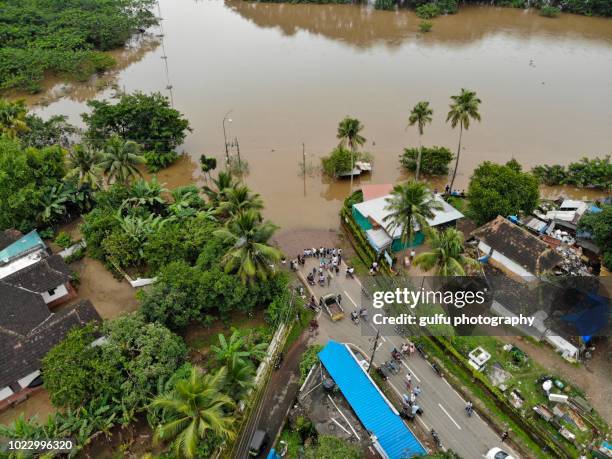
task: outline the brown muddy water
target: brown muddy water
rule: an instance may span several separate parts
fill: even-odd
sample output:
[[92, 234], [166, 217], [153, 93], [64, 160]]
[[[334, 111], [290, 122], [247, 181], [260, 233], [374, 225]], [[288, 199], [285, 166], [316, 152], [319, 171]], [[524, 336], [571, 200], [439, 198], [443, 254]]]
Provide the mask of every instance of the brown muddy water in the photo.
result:
[[[345, 114], [357, 117], [365, 124], [366, 149], [375, 155], [374, 173], [362, 180], [373, 183], [394, 182], [403, 177], [397, 158], [403, 147], [417, 144], [416, 129], [405, 129], [410, 108], [420, 100], [430, 100], [434, 110], [434, 122], [425, 129], [424, 144], [456, 147], [458, 133], [444, 123], [450, 97], [463, 87], [475, 90], [482, 100], [482, 122], [473, 124], [465, 135], [457, 185], [465, 189], [473, 168], [484, 159], [501, 162], [514, 157], [527, 167], [542, 163], [567, 163], [582, 157], [612, 153], [612, 19], [563, 15], [556, 19], [544, 18], [532, 11], [486, 7], [464, 7], [457, 15], [435, 18], [432, 33], [418, 33], [419, 19], [410, 11], [386, 12], [355, 5], [314, 5], [262, 4], [239, 1], [182, 1], [160, 0], [164, 37], [158, 47], [147, 41], [140, 54], [131, 49], [118, 54], [124, 67], [104, 78], [70, 88], [54, 88], [53, 94], [28, 98], [32, 104], [43, 100], [47, 105], [38, 109], [44, 117], [63, 112], [78, 122], [86, 97], [110, 97], [112, 90], [98, 90], [114, 82], [120, 89], [171, 92], [175, 106], [190, 119], [194, 129], [183, 147], [196, 162], [202, 153], [224, 158], [222, 118], [231, 109], [228, 137], [239, 139], [241, 156], [251, 164], [247, 183], [262, 195], [267, 206], [266, 215], [284, 228], [336, 228], [337, 212], [350, 187], [348, 181], [332, 183], [314, 172], [307, 177], [305, 190], [298, 171], [305, 142], [309, 170], [337, 144], [336, 125]], [[196, 165], [165, 172], [162, 180], [173, 185], [191, 181]], [[578, 197], [593, 195], [581, 190], [565, 190]], [[441, 178], [431, 185], [443, 187], [447, 178]], [[53, 96], [61, 98], [49, 104]]]

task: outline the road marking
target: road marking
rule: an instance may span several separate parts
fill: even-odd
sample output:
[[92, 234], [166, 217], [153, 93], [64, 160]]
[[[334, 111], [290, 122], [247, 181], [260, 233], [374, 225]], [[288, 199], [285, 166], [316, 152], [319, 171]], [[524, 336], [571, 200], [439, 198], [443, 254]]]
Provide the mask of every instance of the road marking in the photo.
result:
[[357, 308], [358, 308], [357, 304], [355, 302], [352, 298], [345, 289], [344, 291], [345, 295], [346, 295], [351, 302], [352, 302], [356, 309]]
[[414, 370], [409, 367], [403, 360], [402, 363], [411, 373], [419, 383], [421, 382], [420, 378], [415, 374]]
[[456, 426], [459, 430], [462, 430], [461, 426], [456, 422], [446, 410], [439, 402], [438, 405], [442, 410], [448, 417]]

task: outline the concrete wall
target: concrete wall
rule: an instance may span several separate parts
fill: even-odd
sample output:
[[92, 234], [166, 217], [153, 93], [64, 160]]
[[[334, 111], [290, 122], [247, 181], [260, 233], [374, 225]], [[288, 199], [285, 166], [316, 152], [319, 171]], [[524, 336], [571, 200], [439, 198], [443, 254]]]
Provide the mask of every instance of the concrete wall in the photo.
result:
[[69, 292], [66, 286], [64, 285], [59, 285], [55, 290], [54, 294], [52, 295], [47, 292], [43, 292], [41, 295], [46, 304], [48, 304], [57, 300], [69, 294]]

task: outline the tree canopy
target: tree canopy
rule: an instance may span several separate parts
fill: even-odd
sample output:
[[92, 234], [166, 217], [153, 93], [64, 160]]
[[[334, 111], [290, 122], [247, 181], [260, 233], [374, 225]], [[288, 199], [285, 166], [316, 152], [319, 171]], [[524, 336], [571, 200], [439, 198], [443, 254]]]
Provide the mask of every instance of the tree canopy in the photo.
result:
[[595, 241], [603, 251], [603, 262], [605, 267], [612, 271], [612, 205], [604, 205], [601, 212], [593, 213], [589, 213], [585, 215], [580, 219], [579, 224], [580, 229], [591, 233]]
[[83, 0], [3, 0], [0, 4], [0, 87], [0, 91], [10, 89], [22, 89], [34, 92], [41, 89], [40, 83], [46, 73], [69, 76], [84, 80], [93, 73], [105, 70], [114, 65], [114, 59], [101, 51], [122, 47], [136, 30], [152, 25], [156, 20], [150, 10], [154, 4], [154, 0], [98, 0], [94, 2]]
[[513, 159], [504, 165], [485, 161], [476, 168], [470, 180], [468, 192], [469, 203], [468, 212], [477, 224], [483, 224], [493, 219], [499, 215], [506, 216], [521, 213], [529, 214], [535, 209], [539, 196], [538, 180], [530, 173], [522, 172], [521, 166]]

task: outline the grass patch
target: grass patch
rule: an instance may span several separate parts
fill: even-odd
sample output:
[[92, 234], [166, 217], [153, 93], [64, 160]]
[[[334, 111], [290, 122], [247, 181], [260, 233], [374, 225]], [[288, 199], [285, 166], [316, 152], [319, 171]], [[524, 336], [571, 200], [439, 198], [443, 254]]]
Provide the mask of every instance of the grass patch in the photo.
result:
[[300, 435], [298, 432], [285, 428], [282, 432], [278, 442], [276, 445], [276, 450], [278, 451], [282, 450], [281, 441], [287, 442], [287, 452], [286, 457], [291, 458], [296, 458], [300, 457], [303, 449], [303, 443]]
[[304, 308], [300, 308], [298, 311], [298, 320], [294, 322], [290, 332], [285, 343], [283, 350], [286, 353], [291, 346], [299, 337], [302, 333], [309, 325], [310, 321], [314, 318], [315, 314], [313, 310]]

